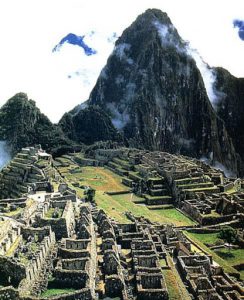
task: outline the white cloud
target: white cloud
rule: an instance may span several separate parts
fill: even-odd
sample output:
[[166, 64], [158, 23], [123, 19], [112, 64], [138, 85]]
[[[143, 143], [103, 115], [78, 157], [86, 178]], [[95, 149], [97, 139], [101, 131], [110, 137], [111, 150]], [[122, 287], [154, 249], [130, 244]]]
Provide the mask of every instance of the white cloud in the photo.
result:
[[126, 43], [120, 43], [122, 44], [118, 44], [114, 49], [114, 54], [122, 61], [124, 61], [130, 65], [132, 65], [134, 63], [132, 59], [128, 56], [129, 50], [130, 52], [131, 45]]
[[175, 34], [175, 29], [173, 25], [166, 25], [161, 23], [157, 21], [155, 21], [154, 24], [158, 31], [159, 35], [161, 39], [161, 43], [163, 47], [166, 46], [166, 47], [169, 46], [176, 48], [178, 52], [181, 52], [186, 50], [183, 47], [183, 45], [180, 45], [180, 41], [177, 38]]
[[120, 130], [126, 126], [126, 125], [130, 120], [129, 114], [126, 111], [126, 110], [121, 113], [117, 108], [115, 103], [112, 102], [107, 104], [107, 107], [110, 111], [112, 119], [112, 122], [116, 129]]
[[[189, 0], [184, 1], [176, 0], [153, 0], [131, 1], [93, 0], [89, 1], [73, 0], [2, 0], [0, 4], [0, 35], [1, 39], [0, 68], [0, 105], [17, 92], [25, 92], [36, 101], [41, 110], [50, 117], [52, 121], [58, 121], [64, 112], [70, 110], [76, 105], [86, 100], [100, 72], [113, 48], [114, 32], [118, 35], [136, 19], [137, 15], [149, 8], [157, 8], [167, 12], [182, 38], [190, 41], [192, 47], [196, 48], [206, 62], [211, 66], [222, 66], [226, 68], [234, 75], [244, 77], [244, 62], [243, 58], [244, 42], [240, 40], [232, 25], [233, 19], [244, 19], [244, 1], [240, 0], [233, 1]], [[91, 47], [97, 50], [98, 54], [89, 57], [85, 56], [81, 49], [67, 44], [57, 53], [52, 53], [53, 47], [68, 33], [83, 35], [91, 32], [95, 30], [95, 34], [86, 37], [85, 42]], [[68, 75], [72, 76], [69, 80]]]

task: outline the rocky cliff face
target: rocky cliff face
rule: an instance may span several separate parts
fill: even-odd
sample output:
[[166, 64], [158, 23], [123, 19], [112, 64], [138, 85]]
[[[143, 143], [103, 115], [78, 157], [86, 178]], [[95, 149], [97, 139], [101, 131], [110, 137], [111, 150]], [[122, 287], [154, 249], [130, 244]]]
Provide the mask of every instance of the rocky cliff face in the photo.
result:
[[228, 132], [231, 137], [236, 150], [241, 157], [242, 162], [239, 168], [241, 170], [241, 174], [244, 174], [244, 164], [243, 166], [244, 158], [244, 95], [244, 78], [237, 78], [232, 75], [226, 70], [222, 68], [215, 68], [216, 79], [215, 86], [216, 90], [220, 91], [220, 95], [219, 100], [217, 104], [216, 109], [218, 116], [225, 122], [225, 126]]
[[122, 132], [132, 146], [144, 146], [151, 150], [161, 150], [193, 156], [198, 158], [205, 157], [212, 161], [217, 161], [237, 174], [238, 168], [238, 156], [223, 121], [219, 118], [213, 109], [207, 95], [203, 80], [194, 60], [187, 52], [187, 45], [180, 37], [167, 15], [158, 10], [152, 9], [147, 11], [138, 17], [136, 21], [127, 29], [123, 33], [121, 37], [117, 40], [115, 48], [106, 65], [102, 71], [88, 101], [89, 105], [98, 105], [110, 115], [113, 125]]

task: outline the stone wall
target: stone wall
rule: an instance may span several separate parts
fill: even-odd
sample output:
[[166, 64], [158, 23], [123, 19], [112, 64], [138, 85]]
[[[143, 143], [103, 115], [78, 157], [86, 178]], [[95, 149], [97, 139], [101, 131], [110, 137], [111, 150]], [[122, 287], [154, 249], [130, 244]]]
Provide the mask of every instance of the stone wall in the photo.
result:
[[11, 282], [9, 283], [16, 287], [18, 287], [18, 286], [21, 281], [22, 280], [26, 278], [28, 273], [26, 267], [22, 264], [17, 262], [11, 258], [6, 256], [0, 256], [0, 264], [1, 268], [0, 271], [0, 276], [3, 278], [7, 277], [5, 278], [11, 277]]
[[15, 288], [8, 286], [10, 287], [6, 287], [0, 288], [0, 300], [20, 300], [18, 291], [14, 289]]
[[[73, 205], [71, 200], [67, 200], [69, 201], [57, 201], [45, 202], [38, 216], [37, 217], [36, 223], [43, 227], [44, 226], [51, 226], [52, 230], [55, 232], [56, 238], [56, 239], [61, 240], [59, 239], [70, 237], [74, 231], [75, 226], [74, 211]], [[46, 218], [45, 215], [47, 212], [51, 207], [55, 208], [55, 207], [64, 209], [61, 217], [57, 218]]]

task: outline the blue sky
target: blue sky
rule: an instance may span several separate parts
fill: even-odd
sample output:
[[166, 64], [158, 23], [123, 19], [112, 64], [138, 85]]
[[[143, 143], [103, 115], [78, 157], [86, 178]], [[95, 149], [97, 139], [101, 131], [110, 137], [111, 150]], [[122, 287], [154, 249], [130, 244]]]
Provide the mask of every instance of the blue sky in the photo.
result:
[[[158, 8], [167, 13], [182, 37], [190, 42], [191, 47], [196, 49], [207, 63], [211, 66], [221, 66], [227, 69], [235, 76], [244, 77], [244, 41], [240, 39], [239, 34], [240, 26], [234, 27], [234, 20], [244, 21], [244, 0], [235, 0], [229, 1], [213, 0], [143, 0], [139, 1], [93, 0], [88, 1], [78, 0], [1, 0], [0, 5], [0, 30], [1, 40], [0, 63], [0, 78], [1, 82], [0, 97], [0, 105], [17, 92], [26, 92], [37, 104], [44, 113], [49, 116], [52, 121], [57, 122], [64, 112], [70, 110], [76, 105], [86, 100], [100, 72], [113, 48], [116, 37], [121, 35], [122, 31], [132, 23], [136, 17], [148, 8]], [[52, 52], [53, 48], [70, 33], [81, 37], [86, 46], [96, 51], [93, 55], [86, 55], [84, 48], [65, 41], [57, 52]]]

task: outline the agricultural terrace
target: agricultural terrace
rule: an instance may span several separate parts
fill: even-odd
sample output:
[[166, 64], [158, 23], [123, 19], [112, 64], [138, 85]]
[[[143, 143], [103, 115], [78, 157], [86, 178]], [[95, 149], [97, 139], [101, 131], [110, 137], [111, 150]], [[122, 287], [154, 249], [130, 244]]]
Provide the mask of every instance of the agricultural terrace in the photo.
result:
[[[83, 198], [84, 186], [90, 186], [96, 190], [96, 198], [95, 198], [97, 205], [103, 209], [111, 217], [115, 219], [119, 222], [128, 222], [125, 212], [129, 211], [136, 216], [142, 216], [151, 220], [152, 221], [162, 223], [173, 224], [177, 226], [189, 226], [197, 224], [179, 211], [171, 206], [165, 204], [165, 209], [150, 209], [143, 203], [144, 199], [137, 196], [129, 192], [128, 188], [121, 183], [122, 177], [103, 167], [80, 167], [75, 162], [70, 160], [67, 155], [66, 157], [59, 158], [57, 168], [62, 176], [64, 176], [68, 183], [77, 190], [79, 196]], [[126, 189], [129, 193], [118, 195], [109, 195], [105, 192], [110, 192], [125, 191]]]

